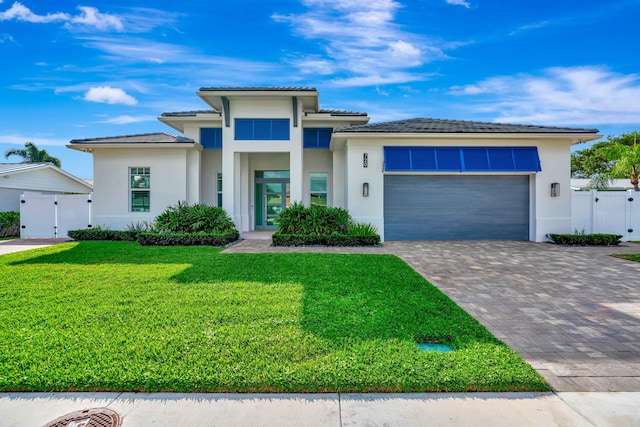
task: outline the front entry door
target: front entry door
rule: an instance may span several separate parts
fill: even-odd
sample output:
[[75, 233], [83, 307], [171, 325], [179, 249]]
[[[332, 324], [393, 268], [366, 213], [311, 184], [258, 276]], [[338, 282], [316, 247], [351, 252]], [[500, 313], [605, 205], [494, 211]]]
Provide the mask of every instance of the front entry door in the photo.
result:
[[277, 229], [278, 221], [278, 215], [289, 206], [290, 192], [290, 188], [289, 179], [281, 178], [261, 178], [256, 180], [256, 229]]

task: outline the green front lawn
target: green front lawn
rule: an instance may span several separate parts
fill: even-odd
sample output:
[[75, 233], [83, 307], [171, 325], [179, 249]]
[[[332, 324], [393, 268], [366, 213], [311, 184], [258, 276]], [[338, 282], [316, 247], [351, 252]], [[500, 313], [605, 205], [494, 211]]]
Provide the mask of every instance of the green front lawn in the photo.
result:
[[640, 254], [612, 254], [611, 256], [620, 258], [632, 261], [639, 262], [640, 262]]
[[[0, 256], [0, 391], [60, 391], [73, 390], [225, 392], [341, 392], [498, 391], [550, 390], [543, 378], [508, 347], [493, 337], [487, 330], [397, 257], [386, 255], [288, 254], [225, 254], [211, 247], [142, 247], [130, 242], [80, 242]], [[454, 346], [455, 352], [441, 353], [420, 351], [415, 342], [439, 342]]]

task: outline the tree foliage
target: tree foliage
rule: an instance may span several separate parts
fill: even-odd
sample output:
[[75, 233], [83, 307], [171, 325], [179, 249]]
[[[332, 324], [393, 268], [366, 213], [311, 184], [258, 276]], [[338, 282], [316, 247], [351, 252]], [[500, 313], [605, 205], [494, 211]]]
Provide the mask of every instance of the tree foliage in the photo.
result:
[[571, 173], [574, 178], [590, 178], [595, 187], [599, 188], [606, 184], [613, 179], [629, 177], [636, 190], [640, 190], [637, 186], [637, 170], [640, 170], [640, 145], [638, 145], [640, 135], [635, 131], [616, 136], [609, 135], [606, 141], [599, 142], [588, 148], [572, 153], [571, 158]]
[[5, 158], [7, 159], [12, 156], [17, 156], [22, 157], [24, 163], [51, 163], [57, 167], [61, 167], [61, 160], [52, 156], [44, 149], [39, 149], [36, 145], [31, 142], [25, 142], [25, 149], [10, 149], [5, 152]]

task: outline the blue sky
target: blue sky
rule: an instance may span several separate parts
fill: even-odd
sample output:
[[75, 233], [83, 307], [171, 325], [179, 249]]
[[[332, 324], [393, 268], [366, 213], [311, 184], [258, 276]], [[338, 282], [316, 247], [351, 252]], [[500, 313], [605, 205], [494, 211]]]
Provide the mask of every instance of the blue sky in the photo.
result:
[[523, 1], [455, 0], [336, 0], [166, 1], [114, 0], [109, 2], [66, 0], [54, 1], [0, 0], [0, 53], [2, 57], [0, 88], [0, 153], [32, 141], [62, 160], [64, 169], [85, 179], [92, 176], [92, 156], [64, 148], [70, 139], [173, 130], [156, 120], [162, 112], [208, 108], [194, 93], [202, 86], [282, 85], [313, 86], [319, 90], [321, 107], [367, 111], [373, 122], [415, 117], [427, 117], [598, 128], [604, 136], [640, 129], [640, 62], [637, 26], [640, 21], [640, 0]]

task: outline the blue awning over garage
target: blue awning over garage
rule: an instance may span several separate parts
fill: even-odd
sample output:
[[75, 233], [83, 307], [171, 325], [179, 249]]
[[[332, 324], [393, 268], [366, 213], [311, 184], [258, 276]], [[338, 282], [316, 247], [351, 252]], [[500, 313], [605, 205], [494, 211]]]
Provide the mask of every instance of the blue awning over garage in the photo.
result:
[[417, 146], [409, 147], [405, 146], [401, 147], [384, 147], [385, 171], [390, 172], [540, 172], [541, 168], [537, 147], [422, 147]]

